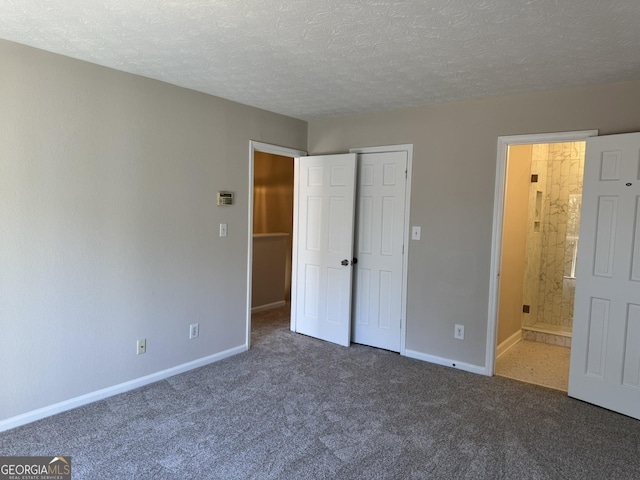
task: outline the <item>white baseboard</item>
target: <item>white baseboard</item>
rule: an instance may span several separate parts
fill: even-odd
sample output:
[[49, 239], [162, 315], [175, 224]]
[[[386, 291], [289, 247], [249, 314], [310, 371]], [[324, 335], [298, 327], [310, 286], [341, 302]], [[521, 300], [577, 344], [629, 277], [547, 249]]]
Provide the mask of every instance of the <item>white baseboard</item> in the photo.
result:
[[522, 330], [519, 330], [516, 332], [497, 346], [496, 353], [496, 359], [505, 353], [519, 342], [522, 340]]
[[247, 351], [247, 345], [242, 345], [196, 360], [189, 362], [155, 373], [80, 396], [0, 421], [0, 432], [15, 428], [41, 419], [122, 393], [159, 381], [184, 372], [210, 364], [240, 353]]
[[264, 311], [277, 308], [282, 307], [286, 305], [286, 302], [283, 300], [280, 301], [251, 308], [251, 312], [254, 313]]
[[446, 366], [469, 372], [484, 375], [489, 375], [485, 367], [466, 363], [422, 353], [406, 349], [405, 352], [405, 356], [416, 359], [444, 366]]

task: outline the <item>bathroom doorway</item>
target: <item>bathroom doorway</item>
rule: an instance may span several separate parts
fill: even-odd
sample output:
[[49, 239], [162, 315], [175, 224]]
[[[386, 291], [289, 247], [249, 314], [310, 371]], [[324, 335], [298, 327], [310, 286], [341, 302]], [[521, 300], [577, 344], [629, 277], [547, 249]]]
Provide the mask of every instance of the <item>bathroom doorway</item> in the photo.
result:
[[510, 145], [507, 152], [499, 295], [495, 374], [560, 390], [567, 391], [572, 330], [576, 269], [585, 150], [585, 141], [542, 143]]

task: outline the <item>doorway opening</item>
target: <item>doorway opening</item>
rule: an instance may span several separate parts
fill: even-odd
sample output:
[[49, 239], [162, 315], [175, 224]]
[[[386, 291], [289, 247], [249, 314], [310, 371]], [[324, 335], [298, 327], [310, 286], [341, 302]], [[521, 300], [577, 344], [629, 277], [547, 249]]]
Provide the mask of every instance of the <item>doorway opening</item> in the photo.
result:
[[500, 138], [494, 216], [494, 238], [492, 256], [492, 279], [490, 303], [489, 330], [492, 343], [487, 345], [487, 365], [495, 374], [567, 391], [573, 316], [573, 305], [585, 146], [585, 139], [598, 133], [589, 131]]
[[251, 342], [252, 315], [274, 310], [281, 317], [282, 312], [288, 308], [291, 291], [291, 254], [293, 219], [293, 158], [307, 155], [304, 151], [251, 141], [249, 160], [249, 190], [248, 209], [249, 213], [247, 275], [248, 280], [246, 344], [249, 349]]
[[575, 277], [585, 150], [585, 141], [544, 144], [512, 145], [508, 148], [506, 188], [503, 228], [501, 282], [499, 296], [496, 374], [561, 390], [567, 391], [575, 286]]
[[253, 313], [284, 306], [291, 299], [291, 261], [293, 222], [294, 160], [290, 157], [272, 154], [258, 151], [254, 153], [253, 238], [252, 298], [251, 308]]

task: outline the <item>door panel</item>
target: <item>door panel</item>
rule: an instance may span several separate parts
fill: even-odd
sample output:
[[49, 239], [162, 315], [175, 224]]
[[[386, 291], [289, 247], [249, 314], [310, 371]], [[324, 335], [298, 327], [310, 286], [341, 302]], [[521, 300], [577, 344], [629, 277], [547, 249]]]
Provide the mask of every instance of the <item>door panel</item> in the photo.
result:
[[640, 389], [640, 305], [630, 304], [628, 311], [626, 330], [627, 330], [627, 335], [625, 347], [625, 353], [623, 369], [623, 385]]
[[400, 351], [402, 303], [404, 216], [406, 184], [407, 152], [387, 152], [381, 153], [360, 154], [358, 161], [358, 182], [355, 256], [358, 260], [356, 267], [353, 336], [354, 342], [395, 351]]
[[598, 212], [596, 218], [595, 262], [594, 270], [593, 274], [601, 277], [612, 277], [612, 273], [614, 256], [614, 249], [616, 230], [616, 217], [618, 209], [618, 197], [602, 196], [598, 200]]
[[640, 419], [640, 287], [639, 256], [640, 150], [640, 133], [589, 138], [587, 142], [575, 302], [569, 390], [570, 396]]
[[[297, 216], [294, 220], [294, 257], [292, 291], [292, 324], [296, 332], [346, 346], [350, 344], [352, 273], [351, 263], [354, 231], [354, 216], [356, 161], [356, 154], [337, 155], [295, 158], [296, 189], [294, 210]], [[343, 265], [343, 260], [347, 260], [347, 265]]]
[[635, 216], [634, 221], [635, 225], [633, 250], [632, 261], [631, 280], [636, 282], [640, 282], [640, 196], [636, 198]]
[[598, 298], [592, 298], [588, 330], [588, 338], [587, 361], [586, 370], [587, 374], [592, 376], [602, 378], [604, 374], [604, 364], [606, 345], [607, 332], [609, 321], [609, 313], [610, 301]]

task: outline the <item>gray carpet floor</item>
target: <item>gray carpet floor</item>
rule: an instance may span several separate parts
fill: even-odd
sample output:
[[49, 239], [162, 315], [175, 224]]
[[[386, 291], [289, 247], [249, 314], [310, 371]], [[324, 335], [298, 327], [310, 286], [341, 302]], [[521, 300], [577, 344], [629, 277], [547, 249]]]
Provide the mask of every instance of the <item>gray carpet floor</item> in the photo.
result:
[[252, 348], [247, 353], [0, 434], [0, 455], [71, 455], [74, 479], [515, 479], [640, 479], [640, 421], [571, 399], [561, 392], [500, 377], [485, 377], [409, 359], [390, 352], [357, 345], [345, 348], [289, 332], [286, 308], [255, 315]]

